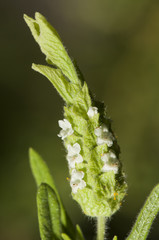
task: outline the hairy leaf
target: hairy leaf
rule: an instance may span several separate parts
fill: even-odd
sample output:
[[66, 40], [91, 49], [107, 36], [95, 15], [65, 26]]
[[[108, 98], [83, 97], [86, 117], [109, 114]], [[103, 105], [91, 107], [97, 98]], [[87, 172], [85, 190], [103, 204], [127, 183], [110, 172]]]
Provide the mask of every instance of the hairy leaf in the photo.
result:
[[34, 64], [33, 63], [32, 67], [34, 70], [42, 74], [47, 77], [56, 89], [67, 104], [73, 103], [74, 102], [74, 98], [77, 94], [79, 90], [79, 87], [75, 84], [71, 84], [73, 83], [68, 82], [62, 73], [60, 69], [57, 69], [46, 66]]
[[134, 226], [130, 234], [126, 240], [145, 240], [148, 234], [153, 221], [159, 211], [159, 183], [152, 191], [149, 196], [145, 204], [141, 210]]
[[61, 230], [60, 211], [60, 207], [59, 202], [56, 195], [55, 191], [48, 185], [46, 183], [42, 183], [38, 189], [37, 198], [38, 215], [39, 223], [40, 233], [42, 240], [59, 240], [61, 236]]
[[48, 23], [44, 16], [43, 17], [40, 13], [36, 12], [35, 15], [35, 19], [33, 19], [26, 15], [24, 15], [24, 18], [27, 24], [31, 31], [34, 38], [39, 45], [41, 49], [42, 52], [46, 55], [47, 61], [47, 62], [51, 63], [59, 68], [63, 73], [71, 82], [79, 84], [79, 81], [76, 72], [75, 68], [65, 49], [59, 36], [55, 29]]
[[37, 186], [39, 186], [43, 183], [47, 183], [55, 192], [59, 202], [61, 210], [61, 219], [63, 230], [65, 230], [70, 236], [74, 236], [75, 234], [74, 226], [73, 225], [64, 207], [57, 190], [54, 183], [53, 179], [48, 168], [46, 164], [39, 154], [36, 151], [31, 148], [29, 150], [30, 164], [32, 171], [34, 177], [37, 184]]

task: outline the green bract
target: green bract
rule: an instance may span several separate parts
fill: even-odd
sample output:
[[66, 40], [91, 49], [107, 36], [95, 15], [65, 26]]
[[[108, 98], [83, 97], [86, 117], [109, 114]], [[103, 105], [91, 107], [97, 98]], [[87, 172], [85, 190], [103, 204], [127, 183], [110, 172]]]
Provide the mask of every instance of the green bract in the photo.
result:
[[[79, 72], [70, 59], [56, 31], [46, 20], [41, 14], [37, 13], [35, 15], [35, 20], [25, 15], [24, 18], [30, 29], [41, 50], [46, 56], [47, 62], [53, 66], [45, 66], [33, 64], [32, 68], [47, 77], [54, 86], [66, 103], [64, 110], [64, 120], [59, 120], [59, 125], [62, 129], [58, 136], [61, 137], [67, 150], [67, 157], [70, 175], [70, 183], [72, 190], [72, 196], [80, 205], [83, 211], [86, 215], [94, 217], [103, 216], [109, 217], [120, 208], [121, 203], [126, 193], [127, 187], [125, 180], [125, 176], [122, 170], [122, 165], [119, 159], [120, 148], [117, 144], [116, 138], [111, 129], [111, 120], [107, 117], [104, 105], [96, 101], [91, 96], [86, 83], [81, 80], [82, 78]], [[68, 239], [64, 234], [62, 239]]]

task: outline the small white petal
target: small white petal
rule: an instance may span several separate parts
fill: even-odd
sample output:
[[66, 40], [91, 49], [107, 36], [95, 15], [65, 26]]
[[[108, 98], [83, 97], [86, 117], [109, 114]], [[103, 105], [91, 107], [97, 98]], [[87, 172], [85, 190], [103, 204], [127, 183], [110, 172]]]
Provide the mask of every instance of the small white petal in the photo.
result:
[[99, 127], [95, 129], [94, 132], [97, 137], [100, 137], [101, 136], [103, 131], [102, 128], [103, 127]]
[[102, 128], [103, 132], [108, 132], [109, 131], [107, 127], [103, 124]]
[[[78, 163], [79, 163], [83, 162], [83, 158], [82, 157], [79, 153], [81, 150], [81, 148], [79, 144], [77, 143], [76, 143], [72, 146], [69, 144], [67, 147], [68, 152], [67, 157], [67, 158], [69, 165], [70, 168], [75, 168], [75, 164]], [[73, 173], [74, 175], [74, 172]]]
[[72, 191], [75, 195], [77, 193], [78, 189], [82, 189], [86, 186], [86, 182], [83, 180], [80, 181], [75, 183], [72, 183], [70, 184], [72, 188]]
[[97, 140], [97, 145], [100, 145], [107, 144], [109, 148], [110, 147], [113, 145], [113, 141], [110, 139], [98, 137]]
[[110, 157], [109, 153], [105, 153], [101, 156], [101, 160], [106, 163], [107, 162], [109, 161], [109, 157]]
[[61, 130], [59, 134], [57, 136], [62, 138], [62, 141], [66, 136], [67, 138], [67, 131], [63, 130]]
[[109, 152], [110, 158], [116, 159], [117, 158], [114, 152], [110, 151]]
[[79, 188], [82, 189], [86, 186], [86, 182], [83, 180], [81, 180], [79, 184]]
[[113, 141], [110, 139], [106, 139], [105, 142], [109, 148], [110, 147], [113, 145]]
[[78, 171], [75, 169], [73, 169], [71, 173], [71, 180], [73, 181], [78, 180], [82, 180], [82, 179], [84, 176], [84, 172], [82, 171]]
[[58, 123], [59, 125], [62, 129], [58, 135], [58, 136], [62, 138], [62, 140], [68, 136], [73, 134], [74, 130], [73, 130], [71, 125], [69, 121], [66, 119], [62, 120], [59, 120]]
[[80, 145], [77, 143], [76, 142], [73, 146], [75, 153], [78, 153], [76, 154], [80, 153], [81, 149]]
[[72, 147], [70, 144], [67, 146], [68, 154], [69, 156], [73, 156], [79, 153], [76, 152], [76, 148], [75, 150], [74, 145]]
[[98, 108], [96, 107], [89, 107], [89, 109], [87, 113], [87, 114], [90, 118], [94, 117], [95, 114], [98, 114]]
[[119, 161], [118, 160], [114, 152], [110, 150], [108, 151], [110, 152], [105, 153], [101, 156], [101, 160], [105, 163], [109, 162], [110, 161], [115, 164]]
[[70, 168], [75, 168], [75, 164], [78, 163], [84, 162], [83, 161], [83, 159], [81, 155], [79, 154], [77, 155], [71, 156], [67, 155], [67, 158], [69, 165]]
[[62, 120], [59, 120], [58, 122], [60, 127], [65, 130], [68, 128], [71, 128], [71, 126], [70, 122], [66, 119]]
[[83, 162], [83, 158], [79, 153], [76, 158], [76, 163], [80, 163]]
[[111, 147], [113, 144], [113, 142], [114, 138], [111, 132], [109, 132], [108, 127], [107, 129], [106, 125], [103, 124], [103, 125], [95, 129], [94, 132], [97, 137], [97, 144], [100, 145], [106, 144], [109, 146], [107, 147]]
[[102, 145], [106, 143], [104, 139], [100, 137], [98, 137], [97, 140], [97, 145]]
[[75, 195], [77, 193], [78, 189], [78, 184], [70, 184], [72, 188], [72, 191]]
[[118, 172], [118, 166], [116, 165], [110, 165], [106, 163], [105, 163], [103, 167], [102, 168], [102, 172], [107, 172], [114, 171], [115, 174], [119, 173]]
[[82, 189], [86, 186], [86, 182], [83, 180], [82, 179], [84, 176], [84, 172], [75, 170], [74, 168], [72, 172], [71, 175], [72, 173], [70, 184], [72, 188], [72, 192], [75, 194], [77, 193], [78, 189]]

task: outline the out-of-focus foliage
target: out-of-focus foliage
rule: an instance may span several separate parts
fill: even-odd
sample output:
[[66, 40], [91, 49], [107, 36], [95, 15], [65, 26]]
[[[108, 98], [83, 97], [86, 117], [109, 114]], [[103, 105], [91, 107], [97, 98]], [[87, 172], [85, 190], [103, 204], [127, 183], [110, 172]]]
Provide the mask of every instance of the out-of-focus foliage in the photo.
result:
[[[109, 0], [90, 1], [40, 0], [29, 1], [7, 0], [1, 2], [1, 75], [0, 85], [1, 133], [1, 157], [0, 180], [2, 193], [0, 208], [0, 239], [15, 240], [21, 239], [26, 240], [38, 239], [38, 230], [36, 214], [35, 188], [28, 162], [28, 147], [34, 147], [46, 158], [67, 209], [75, 222], [80, 218], [79, 223], [85, 234], [91, 237], [91, 233], [87, 233], [88, 225], [94, 225], [83, 219], [79, 209], [71, 199], [69, 185], [66, 179], [68, 173], [65, 158], [65, 152], [60, 141], [56, 136], [59, 131], [57, 121], [62, 118], [62, 101], [48, 82], [42, 77], [32, 71], [30, 62], [38, 62], [44, 65], [45, 61], [27, 29], [22, 17], [23, 13], [33, 16], [35, 10], [43, 13], [56, 28], [68, 49], [70, 55], [74, 56], [83, 72], [88, 85], [97, 96], [107, 104], [110, 115], [114, 121], [113, 125], [121, 147], [121, 157], [124, 162], [125, 171], [128, 177], [129, 188], [128, 195], [122, 209], [114, 218], [111, 223], [110, 239], [116, 234], [119, 239], [123, 239], [129, 230], [133, 220], [153, 186], [158, 182], [159, 152], [158, 144], [159, 140], [159, 29], [159, 3], [155, 0], [130, 1], [124, 0], [115, 1]], [[157, 239], [159, 235], [158, 227], [154, 227], [149, 239]]]

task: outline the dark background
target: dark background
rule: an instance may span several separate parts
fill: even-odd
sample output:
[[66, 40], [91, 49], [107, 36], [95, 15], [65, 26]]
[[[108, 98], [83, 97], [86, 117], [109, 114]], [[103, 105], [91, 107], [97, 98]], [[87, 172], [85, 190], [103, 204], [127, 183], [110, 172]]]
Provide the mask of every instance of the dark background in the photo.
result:
[[[0, 240], [30, 240], [39, 239], [36, 206], [36, 187], [30, 170], [28, 158], [28, 147], [33, 147], [44, 157], [50, 168], [62, 198], [69, 213], [74, 223], [79, 223], [82, 228], [87, 239], [92, 239], [93, 232], [95, 232], [95, 221], [83, 216], [78, 205], [71, 199], [69, 183], [65, 180], [68, 175], [67, 164], [65, 158], [65, 152], [61, 140], [56, 136], [60, 130], [57, 123], [59, 119], [63, 119], [63, 102], [48, 80], [31, 69], [31, 62], [45, 64], [45, 57], [40, 51], [23, 19], [23, 12], [33, 17], [36, 11], [42, 12], [58, 31], [70, 55], [76, 59], [90, 88], [96, 95], [99, 100], [104, 100], [108, 108], [109, 114], [113, 120], [113, 128], [118, 136], [118, 140], [122, 151], [121, 158], [123, 162], [129, 186], [128, 194], [120, 211], [112, 217], [108, 230], [110, 240], [115, 233], [121, 239], [125, 238], [146, 198], [155, 184], [159, 183], [159, 58], [159, 1], [151, 0], [120, 0], [116, 1], [112, 0], [75, 0], [5, 0], [0, 2], [0, 41], [1, 51], [0, 107], [1, 115], [0, 120], [1, 124], [0, 187]], [[148, 239], [159, 240], [159, 216], [155, 222]]]

